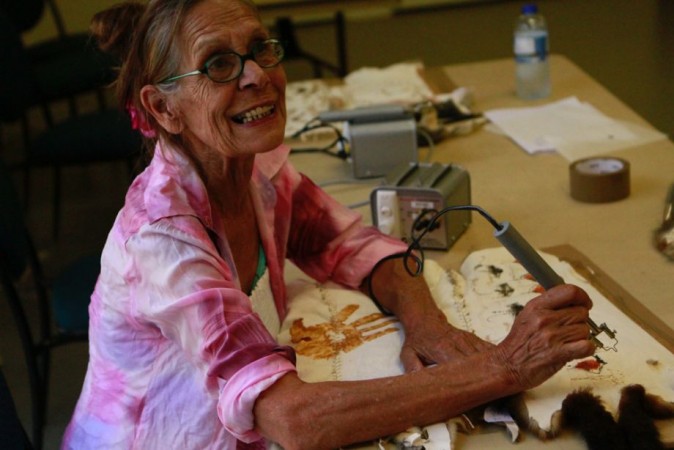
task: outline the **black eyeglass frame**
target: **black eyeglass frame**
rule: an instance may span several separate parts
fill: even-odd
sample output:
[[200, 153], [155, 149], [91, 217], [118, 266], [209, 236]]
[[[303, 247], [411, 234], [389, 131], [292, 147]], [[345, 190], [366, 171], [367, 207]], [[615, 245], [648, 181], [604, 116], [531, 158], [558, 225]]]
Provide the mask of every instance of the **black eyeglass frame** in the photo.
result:
[[[282, 42], [276, 39], [266, 39], [266, 40], [255, 43], [252, 49], [249, 53], [242, 55], [233, 51], [218, 53], [207, 60], [202, 68], [182, 74], [166, 78], [157, 84], [168, 84], [177, 80], [190, 76], [204, 74], [212, 81], [218, 83], [226, 83], [238, 79], [241, 75], [245, 66], [246, 61], [251, 60], [264, 69], [276, 67], [281, 63], [285, 55], [285, 49]], [[238, 57], [240, 63], [239, 70], [230, 77], [224, 80], [213, 79], [209, 73], [209, 67], [215, 60], [224, 55], [234, 55]], [[267, 48], [269, 44], [275, 44], [274, 50], [278, 55], [278, 61], [270, 65], [264, 65], [259, 63], [256, 58], [259, 53]]]

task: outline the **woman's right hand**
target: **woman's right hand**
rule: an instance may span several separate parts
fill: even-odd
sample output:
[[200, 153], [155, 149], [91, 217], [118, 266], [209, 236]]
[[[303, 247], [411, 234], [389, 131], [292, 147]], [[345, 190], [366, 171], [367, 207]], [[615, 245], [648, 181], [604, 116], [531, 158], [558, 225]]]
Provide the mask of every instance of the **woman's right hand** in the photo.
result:
[[529, 302], [517, 316], [509, 334], [495, 349], [496, 358], [511, 372], [514, 382], [524, 390], [532, 388], [547, 380], [571, 360], [593, 355], [596, 349], [589, 339], [590, 331], [587, 323], [592, 302], [586, 292], [576, 286], [567, 284], [555, 287]]

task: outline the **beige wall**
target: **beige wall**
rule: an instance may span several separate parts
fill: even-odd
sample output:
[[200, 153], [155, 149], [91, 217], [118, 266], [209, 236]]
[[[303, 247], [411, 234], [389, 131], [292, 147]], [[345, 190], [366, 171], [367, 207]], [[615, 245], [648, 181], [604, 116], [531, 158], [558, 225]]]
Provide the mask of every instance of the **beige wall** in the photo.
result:
[[[62, 15], [68, 32], [77, 32], [87, 30], [90, 19], [97, 12], [119, 2], [119, 0], [56, 0], [57, 4]], [[56, 35], [56, 28], [49, 12], [46, 8], [42, 19], [33, 30], [26, 33], [24, 37], [26, 43], [31, 43], [42, 40], [47, 39]]]
[[[674, 135], [674, 109], [671, 105], [674, 92], [674, 0], [538, 0], [539, 6], [548, 19], [551, 37], [551, 50], [568, 56], [658, 128]], [[428, 66], [499, 57], [510, 56], [512, 25], [523, 0], [475, 1], [464, 6], [395, 15], [380, 14], [361, 16], [349, 10], [347, 30], [350, 70], [365, 66], [381, 66], [408, 59], [419, 58]], [[97, 11], [113, 4], [117, 0], [58, 0], [68, 31], [86, 31], [90, 17]], [[304, 48], [329, 57], [335, 56], [333, 30], [326, 24], [304, 26], [298, 33]], [[25, 36], [26, 42], [33, 42], [55, 35], [55, 27], [46, 15], [43, 21]], [[292, 78], [310, 77], [310, 71], [287, 65]]]

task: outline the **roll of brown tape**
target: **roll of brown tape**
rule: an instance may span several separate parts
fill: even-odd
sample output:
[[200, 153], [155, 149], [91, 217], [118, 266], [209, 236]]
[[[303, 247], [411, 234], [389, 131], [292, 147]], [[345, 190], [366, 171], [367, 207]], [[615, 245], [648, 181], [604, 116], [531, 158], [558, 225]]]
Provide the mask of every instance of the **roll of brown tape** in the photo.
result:
[[610, 202], [626, 198], [630, 192], [630, 167], [628, 162], [619, 158], [602, 157], [598, 158], [587, 158], [576, 161], [570, 165], [570, 186], [571, 196], [578, 201], [594, 203]]

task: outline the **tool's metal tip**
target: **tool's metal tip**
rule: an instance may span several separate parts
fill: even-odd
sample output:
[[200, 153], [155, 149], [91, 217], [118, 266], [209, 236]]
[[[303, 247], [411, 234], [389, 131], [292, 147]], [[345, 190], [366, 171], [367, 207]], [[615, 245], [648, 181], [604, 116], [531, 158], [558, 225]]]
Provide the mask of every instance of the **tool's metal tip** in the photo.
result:
[[657, 250], [674, 262], [674, 182], [670, 187], [666, 199], [662, 225], [654, 232], [654, 244]]
[[674, 261], [674, 224], [673, 222], [671, 228], [660, 229], [655, 232], [654, 240], [655, 246], [657, 250], [670, 259]]

